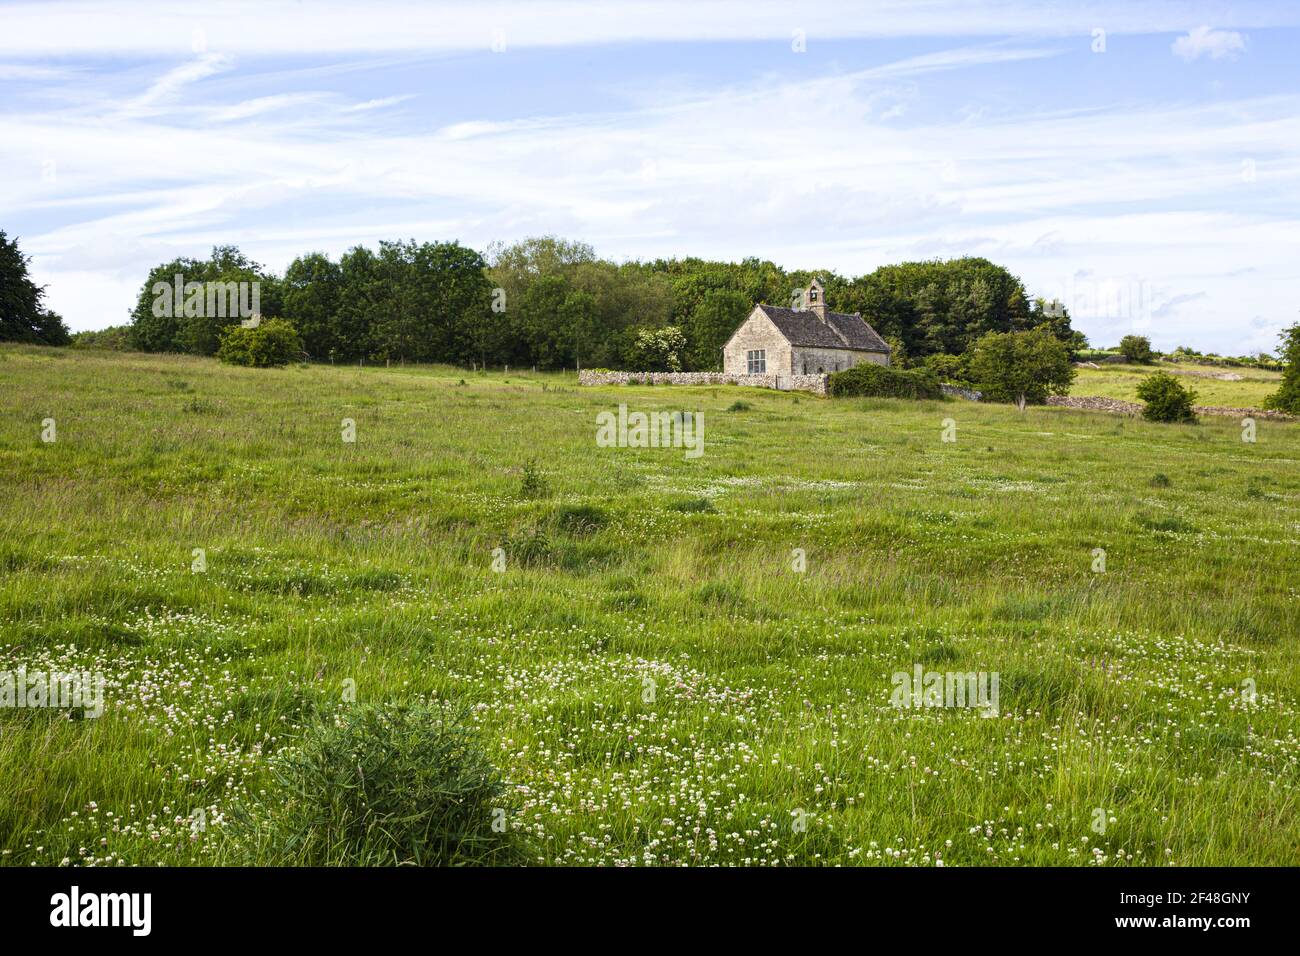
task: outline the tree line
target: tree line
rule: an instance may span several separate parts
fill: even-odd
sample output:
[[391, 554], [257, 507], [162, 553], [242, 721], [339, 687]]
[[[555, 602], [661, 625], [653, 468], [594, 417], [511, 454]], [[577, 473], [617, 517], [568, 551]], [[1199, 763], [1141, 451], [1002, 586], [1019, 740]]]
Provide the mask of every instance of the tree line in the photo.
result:
[[236, 247], [218, 246], [207, 259], [180, 258], [154, 267], [142, 285], [129, 327], [130, 344], [141, 350], [216, 354], [224, 331], [241, 321], [239, 315], [211, 315], [207, 309], [158, 309], [159, 293], [183, 275], [185, 283], [259, 283], [261, 315], [286, 319], [298, 333], [307, 357], [322, 361], [403, 361], [552, 369], [582, 367], [709, 370], [720, 366], [722, 345], [757, 302], [790, 306], [793, 293], [817, 277], [825, 284], [828, 307], [839, 312], [860, 312], [895, 349], [895, 361], [918, 365], [930, 354], [960, 354], [987, 332], [1043, 328], [1072, 348], [1087, 344], [1070, 326], [1068, 312], [1030, 298], [1020, 280], [998, 264], [977, 257], [892, 264], [855, 278], [827, 270], [787, 270], [765, 259], [722, 262], [691, 258], [616, 263], [600, 258], [587, 243], [539, 236], [479, 252], [455, 242], [380, 242], [377, 251], [357, 245], [336, 260], [318, 251], [296, 258], [280, 276], [245, 257]]
[[[1044, 328], [1074, 349], [1087, 343], [1070, 326], [1068, 313], [1030, 298], [1018, 277], [986, 259], [973, 257], [887, 265], [860, 277], [847, 277], [830, 270], [787, 270], [768, 260], [712, 261], [693, 257], [617, 263], [599, 258], [589, 244], [552, 237], [537, 237], [479, 252], [455, 242], [384, 241], [375, 250], [358, 245], [336, 259], [318, 251], [295, 258], [281, 276], [249, 258], [235, 246], [217, 246], [207, 258], [182, 257], [154, 266], [143, 281], [128, 325], [82, 334], [85, 344], [204, 355], [217, 355], [224, 335], [248, 317], [235, 308], [235, 288], [255, 287], [258, 311], [265, 318], [280, 317], [294, 328], [306, 357], [319, 361], [406, 361], [550, 369], [582, 367], [709, 370], [720, 366], [722, 345], [758, 301], [783, 306], [815, 277], [823, 280], [830, 309], [861, 313], [893, 347], [895, 363], [920, 366], [929, 355], [959, 355], [987, 332]], [[65, 345], [69, 336], [61, 318], [45, 309], [16, 244], [0, 235], [0, 338]], [[231, 286], [231, 307], [212, 309], [212, 287]]]

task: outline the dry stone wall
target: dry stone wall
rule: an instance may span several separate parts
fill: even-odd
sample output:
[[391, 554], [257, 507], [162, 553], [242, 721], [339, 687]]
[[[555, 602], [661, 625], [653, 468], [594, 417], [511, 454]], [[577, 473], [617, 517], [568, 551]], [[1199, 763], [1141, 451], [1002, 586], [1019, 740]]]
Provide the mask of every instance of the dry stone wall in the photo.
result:
[[[1097, 396], [1048, 396], [1046, 404], [1051, 405], [1079, 409], [1112, 412], [1138, 416], [1144, 408], [1144, 404]], [[1193, 411], [1199, 415], [1209, 415], [1242, 418], [1246, 417], [1287, 421], [1295, 420], [1294, 416], [1271, 410], [1209, 406], [1193, 406]]]
[[636, 384], [659, 385], [741, 385], [786, 390], [798, 390], [820, 395], [827, 395], [827, 375], [749, 375], [718, 372], [655, 372], [591, 371], [585, 370], [579, 373], [579, 385], [619, 385]]

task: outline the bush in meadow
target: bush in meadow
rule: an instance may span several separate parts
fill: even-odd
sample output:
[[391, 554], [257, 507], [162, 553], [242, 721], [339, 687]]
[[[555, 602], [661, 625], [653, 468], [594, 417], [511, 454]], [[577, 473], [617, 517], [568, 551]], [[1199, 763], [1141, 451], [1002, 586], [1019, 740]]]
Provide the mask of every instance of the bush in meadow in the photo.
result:
[[1155, 354], [1152, 349], [1149, 339], [1145, 336], [1127, 335], [1122, 338], [1118, 349], [1127, 361], [1138, 364], [1149, 364], [1154, 360]]
[[506, 786], [468, 728], [464, 714], [443, 706], [356, 706], [342, 715], [308, 726], [298, 743], [273, 757], [272, 772], [276, 785], [257, 799], [236, 809], [227, 828], [228, 854], [234, 861], [255, 865], [349, 866], [368, 865], [465, 865], [510, 862], [518, 854], [505, 817]]
[[1159, 422], [1195, 422], [1197, 417], [1193, 409], [1196, 393], [1186, 387], [1173, 376], [1165, 372], [1157, 372], [1143, 379], [1137, 388], [1137, 396], [1146, 403], [1142, 414], [1147, 420]]
[[302, 356], [302, 342], [292, 324], [283, 319], [273, 318], [262, 321], [254, 327], [239, 325], [230, 326], [222, 334], [217, 354], [221, 361], [231, 364], [255, 367], [278, 367], [286, 365]]

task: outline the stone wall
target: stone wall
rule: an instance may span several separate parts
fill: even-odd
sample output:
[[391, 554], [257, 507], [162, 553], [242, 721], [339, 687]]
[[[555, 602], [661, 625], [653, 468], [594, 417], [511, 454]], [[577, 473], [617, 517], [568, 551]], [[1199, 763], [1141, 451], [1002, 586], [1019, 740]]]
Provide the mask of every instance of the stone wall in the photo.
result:
[[[1104, 411], [1133, 415], [1140, 415], [1144, 407], [1142, 403], [1129, 402], [1112, 398], [1093, 396], [1048, 396], [1046, 404], [1056, 406], [1087, 410]], [[1193, 406], [1193, 411], [1199, 415], [1225, 416], [1239, 419], [1249, 417], [1253, 418], [1286, 421], [1296, 420], [1294, 416], [1271, 410], [1208, 406]]]
[[723, 372], [653, 372], [597, 371], [582, 370], [579, 375], [579, 384], [587, 386], [640, 384], [657, 385], [738, 385], [787, 390], [799, 390], [821, 395], [827, 394], [827, 375], [740, 375]]
[[970, 389], [946, 383], [942, 383], [940, 386], [942, 392], [945, 396], [958, 398], [977, 402], [982, 400], [982, 394], [979, 390]]

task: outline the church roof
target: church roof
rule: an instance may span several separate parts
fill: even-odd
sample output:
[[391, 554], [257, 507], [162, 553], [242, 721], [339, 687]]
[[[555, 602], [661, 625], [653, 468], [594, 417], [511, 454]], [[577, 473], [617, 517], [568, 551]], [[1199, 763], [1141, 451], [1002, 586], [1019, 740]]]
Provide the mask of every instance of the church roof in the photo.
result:
[[890, 348], [860, 315], [827, 311], [825, 323], [812, 311], [791, 309], [762, 304], [758, 306], [793, 346], [860, 350], [890, 353]]

